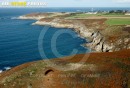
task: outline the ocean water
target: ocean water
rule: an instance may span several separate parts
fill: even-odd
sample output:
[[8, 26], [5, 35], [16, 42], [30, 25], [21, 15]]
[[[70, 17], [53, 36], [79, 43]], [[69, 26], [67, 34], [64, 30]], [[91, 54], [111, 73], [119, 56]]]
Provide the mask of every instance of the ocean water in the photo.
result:
[[[40, 12], [69, 12], [84, 11], [88, 11], [92, 9], [90, 8], [27, 8], [29, 9], [21, 8], [18, 9], [14, 8], [0, 8], [0, 72], [3, 70], [7, 70], [11, 68], [9, 67], [13, 67], [27, 62], [35, 61], [48, 58], [54, 58], [72, 55], [75, 54], [87, 53], [91, 51], [90, 50], [86, 48], [85, 48], [81, 45], [87, 42], [86, 40], [79, 37], [77, 33], [76, 33], [70, 29], [61, 28], [57, 28], [49, 27], [43, 38], [41, 39], [43, 42], [42, 46], [40, 46], [45, 53], [46, 57], [41, 57], [38, 44], [40, 34], [41, 34], [43, 30], [45, 30], [44, 26], [36, 26], [30, 25], [36, 20], [23, 20], [13, 19], [21, 15], [24, 15], [29, 13]], [[125, 10], [129, 10], [129, 8], [94, 8], [94, 10], [104, 10], [106, 11], [116, 9], [114, 10], [120, 9]], [[55, 34], [59, 31], [63, 32], [62, 33], [57, 39], [56, 41], [52, 41], [53, 37], [54, 39], [56, 35]], [[56, 48], [59, 54], [55, 54], [52, 49], [54, 48], [55, 49]], [[77, 53], [71, 53], [74, 49], [77, 50]]]
[[[73, 49], [79, 50], [78, 51], [76, 54], [89, 52], [89, 50], [81, 46], [81, 44], [85, 43], [86, 41], [78, 36], [75, 32], [70, 29], [61, 28], [57, 28], [49, 27], [49, 28], [45, 34], [42, 39], [44, 41], [42, 45], [43, 45], [42, 47], [40, 46], [43, 50], [45, 53], [46, 57], [41, 57], [40, 52], [38, 48], [38, 41], [40, 33], [41, 35], [42, 30], [45, 30], [44, 26], [36, 26], [30, 25], [36, 20], [23, 20], [13, 19], [15, 18], [21, 15], [22, 15], [33, 12], [46, 12], [49, 10], [44, 10], [40, 9], [36, 10], [37, 9], [0, 9], [0, 73], [2, 69], [3, 70], [7, 70], [11, 68], [9, 67], [13, 67], [27, 62], [35, 61], [48, 58], [54, 58], [72, 55], [76, 53], [71, 53]], [[60, 31], [62, 32], [61, 36], [60, 34], [56, 40], [56, 45], [55, 42], [51, 39], [55, 37], [54, 34], [59, 31]], [[54, 48], [56, 48], [59, 54], [55, 54], [55, 52], [51, 50]], [[63, 33], [66, 32], [67, 30], [67, 33]]]

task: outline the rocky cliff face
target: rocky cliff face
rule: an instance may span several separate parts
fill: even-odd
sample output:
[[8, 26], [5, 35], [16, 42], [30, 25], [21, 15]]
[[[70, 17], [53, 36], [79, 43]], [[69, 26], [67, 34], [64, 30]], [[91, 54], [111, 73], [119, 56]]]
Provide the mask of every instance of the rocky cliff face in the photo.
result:
[[111, 42], [111, 44], [107, 42], [103, 36], [98, 32], [96, 32], [91, 35], [92, 39], [92, 42], [91, 42], [85, 45], [99, 52], [112, 52], [114, 50], [114, 46]]
[[28, 17], [24, 17], [21, 19], [37, 19], [38, 21], [32, 24], [35, 25], [49, 25], [53, 27], [62, 28], [71, 28], [75, 30], [73, 31], [75, 31], [82, 37], [87, 39], [88, 41], [89, 39], [89, 43], [84, 44], [84, 46], [89, 47], [91, 49], [93, 50], [91, 51], [102, 52], [109, 52], [118, 51], [124, 49], [130, 49], [130, 40], [129, 36], [128, 38], [121, 38], [117, 40], [113, 43], [114, 42], [109, 42], [104, 35], [99, 32], [101, 31], [96, 30], [93, 28], [91, 29], [86, 26], [82, 23], [80, 21], [74, 20], [59, 19], [57, 18], [50, 21], [45, 20], [42, 18], [42, 20], [38, 20], [41, 19], [41, 18], [37, 17], [39, 18]]
[[89, 43], [83, 44], [87, 47], [88, 47], [97, 52], [110, 52], [114, 51], [114, 45], [113, 44], [109, 44], [105, 39], [105, 37], [103, 37], [103, 36], [99, 31], [95, 31], [91, 29], [86, 29], [86, 31], [84, 27], [83, 29], [82, 27], [78, 29], [79, 31], [79, 33], [81, 36], [86, 38], [89, 39]]

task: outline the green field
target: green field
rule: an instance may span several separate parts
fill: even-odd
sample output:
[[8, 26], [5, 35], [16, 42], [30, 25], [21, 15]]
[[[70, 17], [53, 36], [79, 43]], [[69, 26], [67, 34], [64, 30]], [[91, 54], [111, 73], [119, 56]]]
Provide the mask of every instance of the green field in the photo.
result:
[[78, 14], [72, 15], [66, 18], [71, 18], [69, 19], [74, 18], [82, 18], [94, 16], [98, 16], [95, 14], [88, 14], [82, 13], [84, 14]]
[[83, 18], [83, 19], [91, 17], [96, 17], [94, 18], [99, 17], [103, 17], [107, 19], [107, 21], [105, 23], [108, 25], [130, 25], [130, 16], [129, 15], [125, 15], [120, 13], [121, 14], [113, 13], [109, 14], [111, 13], [103, 14], [105, 13], [92, 14], [80, 13], [76, 13], [74, 14], [73, 14], [67, 17], [67, 19], [72, 19]]
[[71, 15], [68, 17], [66, 17], [71, 19], [72, 18], [85, 18], [94, 16], [99, 17], [130, 17], [130, 16], [122, 14], [115, 14], [117, 13], [109, 14], [105, 14], [101, 13], [95, 14], [90, 14], [83, 13], [79, 14], [75, 14]]
[[111, 25], [130, 25], [130, 19], [108, 19], [106, 22], [106, 24]]

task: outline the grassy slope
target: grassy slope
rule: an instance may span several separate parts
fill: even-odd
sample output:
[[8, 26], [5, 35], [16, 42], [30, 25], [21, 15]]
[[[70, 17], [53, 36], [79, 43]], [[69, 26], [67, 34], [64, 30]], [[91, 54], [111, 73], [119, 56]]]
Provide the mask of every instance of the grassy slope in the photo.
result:
[[69, 18], [82, 18], [94, 16], [103, 17], [130, 17], [130, 16], [121, 14], [104, 14], [100, 13], [96, 14], [88, 14], [83, 13], [79, 14], [75, 14], [68, 17]]
[[[95, 17], [105, 17], [109, 19], [106, 21], [107, 26], [108, 25], [130, 25], [130, 16], [121, 14], [100, 14], [102, 13], [94, 14], [89, 14], [81, 13], [83, 14], [78, 14], [72, 15], [66, 18], [69, 18], [67, 19], [81, 18]], [[122, 19], [112, 18], [108, 18], [110, 17], [122, 17], [120, 18]], [[122, 18], [123, 17], [129, 17], [127, 18]]]
[[130, 19], [108, 19], [106, 22], [106, 24], [111, 25], [130, 25]]
[[[65, 69], [74, 68], [75, 68], [76, 64], [84, 57], [85, 59], [81, 62], [85, 62], [84, 63], [80, 68], [72, 70], [65, 70], [67, 71], [59, 70], [57, 69], [49, 66], [44, 62], [46, 61], [39, 61], [25, 64], [14, 68], [9, 71], [3, 73], [0, 77], [0, 88], [129, 88], [130, 86], [130, 54], [130, 50], [124, 50], [122, 51], [110, 53], [98, 53], [86, 54], [77, 55], [68, 59], [70, 57], [68, 57], [61, 59], [56, 59], [51, 61], [55, 63], [55, 65], [59, 66], [59, 68], [62, 68], [66, 66], [66, 64], [75, 64], [68, 67]], [[51, 71], [47, 74], [44, 74], [49, 70]]]

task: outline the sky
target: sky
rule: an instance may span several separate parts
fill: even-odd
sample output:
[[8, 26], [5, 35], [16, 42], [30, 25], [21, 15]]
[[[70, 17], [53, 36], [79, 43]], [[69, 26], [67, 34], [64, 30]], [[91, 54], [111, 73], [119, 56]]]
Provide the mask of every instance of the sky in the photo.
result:
[[[130, 7], [130, 0], [6, 0], [7, 1], [24, 1], [39, 2], [37, 1], [42, 2], [43, 2], [47, 3], [46, 7]], [[5, 1], [3, 0], [1, 0], [3, 1]]]
[[130, 7], [130, 0], [45, 0], [43, 1], [47, 2], [47, 6], [49, 7], [53, 6], [51, 7]]

